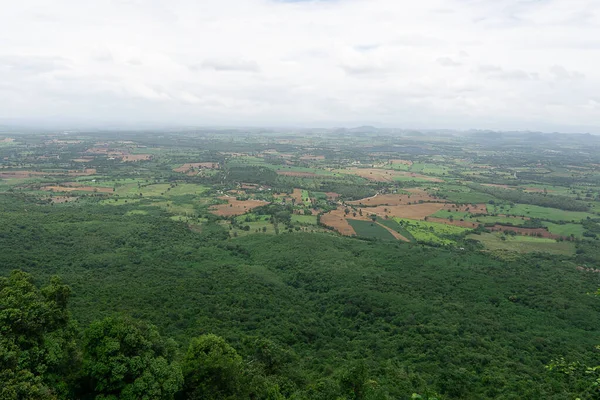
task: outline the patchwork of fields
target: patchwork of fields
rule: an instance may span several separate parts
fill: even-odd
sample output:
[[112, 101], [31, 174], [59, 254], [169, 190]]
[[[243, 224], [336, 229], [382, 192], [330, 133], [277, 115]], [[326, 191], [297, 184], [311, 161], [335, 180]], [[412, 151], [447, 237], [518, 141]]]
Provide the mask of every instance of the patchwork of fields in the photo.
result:
[[[235, 151], [221, 149], [218, 139], [212, 151], [144, 145], [134, 140], [88, 141], [84, 138], [68, 139], [51, 138], [37, 148], [17, 137], [1, 138], [4, 161], [0, 166], [0, 191], [26, 194], [58, 207], [92, 204], [107, 205], [122, 209], [125, 216], [145, 215], [150, 212], [164, 212], [197, 230], [216, 218], [232, 237], [254, 233], [277, 234], [309, 230], [376, 240], [410, 242], [440, 246], [462, 246], [474, 240], [490, 251], [503, 250], [519, 242], [514, 251], [557, 249], [560, 255], [574, 250], [575, 242], [594, 240], [600, 233], [600, 188], [588, 181], [600, 167], [600, 162], [577, 165], [549, 159], [542, 166], [539, 160], [529, 164], [499, 165], [493, 153], [486, 153], [473, 144], [469, 154], [479, 154], [479, 160], [443, 153], [449, 142], [441, 141], [436, 154], [436, 144], [412, 147], [395, 147], [395, 152], [373, 151], [373, 145], [356, 138], [353, 158], [333, 150], [317, 149], [291, 139], [278, 139], [265, 146], [238, 143]], [[62, 166], [53, 160], [59, 152], [70, 154]], [[248, 219], [247, 225], [239, 225], [238, 217]], [[463, 141], [459, 153], [471, 145]], [[265, 216], [259, 220], [249, 218], [253, 214]]]

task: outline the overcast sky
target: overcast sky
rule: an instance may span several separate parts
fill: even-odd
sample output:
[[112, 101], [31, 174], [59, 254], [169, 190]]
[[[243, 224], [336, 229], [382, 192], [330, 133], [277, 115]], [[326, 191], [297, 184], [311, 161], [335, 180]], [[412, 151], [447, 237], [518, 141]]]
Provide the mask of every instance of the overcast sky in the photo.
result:
[[63, 121], [92, 124], [143, 123], [202, 125], [343, 126], [364, 124], [405, 128], [510, 129], [600, 133], [600, 0], [340, 0], [302, 1], [264, 0], [0, 0], [0, 121]]

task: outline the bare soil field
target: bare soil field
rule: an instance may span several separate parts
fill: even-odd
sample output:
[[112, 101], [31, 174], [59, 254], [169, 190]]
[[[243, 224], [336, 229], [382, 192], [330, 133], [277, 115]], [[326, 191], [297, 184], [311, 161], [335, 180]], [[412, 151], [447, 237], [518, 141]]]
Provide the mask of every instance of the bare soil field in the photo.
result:
[[302, 194], [302, 189], [294, 188], [291, 196], [294, 200], [295, 199], [296, 204], [300, 205], [301, 204], [303, 203]]
[[345, 217], [343, 209], [337, 209], [325, 214], [321, 216], [320, 220], [322, 224], [331, 227], [343, 235], [348, 236], [356, 235], [356, 233]]
[[329, 200], [334, 200], [334, 201], [338, 199], [340, 195], [338, 193], [332, 192], [326, 192], [327, 198]]
[[224, 200], [225, 200], [229, 203], [225, 204], [215, 205], [210, 207], [210, 210], [213, 214], [221, 216], [232, 216], [241, 215], [255, 208], [269, 204], [270, 203], [265, 201], [259, 200], [245, 200], [241, 201], [236, 199], [235, 197], [222, 196], [218, 198]]

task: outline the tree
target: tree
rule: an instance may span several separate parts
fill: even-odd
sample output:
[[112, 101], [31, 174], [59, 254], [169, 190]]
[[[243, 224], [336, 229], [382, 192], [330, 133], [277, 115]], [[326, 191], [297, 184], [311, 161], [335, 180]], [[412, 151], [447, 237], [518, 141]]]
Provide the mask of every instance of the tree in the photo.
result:
[[88, 385], [87, 392], [96, 394], [96, 399], [110, 400], [114, 399], [131, 400], [144, 398], [161, 399], [173, 399], [175, 394], [180, 390], [183, 384], [183, 377], [179, 365], [172, 362], [175, 349], [174, 342], [162, 338], [154, 326], [140, 322], [123, 318], [107, 318], [90, 326], [85, 333], [84, 342], [84, 371]]
[[31, 275], [21, 271], [13, 271], [8, 278], [0, 278], [0, 399], [48, 399], [67, 398], [71, 380], [77, 367], [77, 359], [74, 330], [70, 324], [67, 306], [70, 290], [68, 286], [62, 284], [57, 277], [51, 278], [50, 284], [40, 290], [35, 286]]
[[242, 383], [243, 371], [243, 364], [241, 356], [221, 337], [212, 334], [208, 334], [192, 339], [183, 363], [183, 368], [185, 383], [183, 393], [183, 398], [192, 400], [199, 399], [207, 400], [214, 399], [228, 399], [243, 398], [243, 394], [246, 389]]

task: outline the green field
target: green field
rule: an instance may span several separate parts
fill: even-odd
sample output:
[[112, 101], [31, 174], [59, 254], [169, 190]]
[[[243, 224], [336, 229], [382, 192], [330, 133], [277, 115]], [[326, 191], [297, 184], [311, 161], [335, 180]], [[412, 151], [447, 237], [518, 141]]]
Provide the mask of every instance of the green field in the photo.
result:
[[398, 218], [394, 218], [393, 220], [400, 224], [413, 236], [416, 241], [427, 243], [432, 243], [446, 245], [453, 244], [456, 242], [448, 237], [450, 236], [461, 235], [470, 230], [465, 228], [438, 223]]
[[552, 239], [541, 238], [526, 236], [517, 236], [503, 235], [499, 233], [483, 233], [479, 235], [469, 235], [468, 238], [478, 241], [484, 245], [486, 249], [494, 251], [509, 251], [522, 253], [539, 252], [562, 255], [570, 255], [574, 253], [575, 249], [575, 245], [570, 242], [557, 242]]
[[391, 233], [384, 228], [373, 222], [367, 221], [348, 219], [348, 221], [359, 237], [371, 238], [385, 240], [391, 240], [395, 241], [396, 239]]
[[412, 182], [410, 181], [419, 182], [430, 182], [428, 179], [419, 177], [413, 177], [408, 175], [406, 176], [394, 176], [393, 179], [394, 181], [399, 182]]
[[410, 232], [397, 222], [392, 219], [387, 219], [379, 218], [378, 216], [377, 221], [378, 222], [383, 225], [394, 230], [407, 239], [411, 241], [415, 241], [415, 239]]
[[191, 195], [200, 195], [209, 189], [208, 187], [199, 185], [180, 183], [174, 185], [163, 183], [165, 184], [139, 185], [135, 183], [129, 183], [124, 185], [117, 187], [115, 193], [121, 196], [137, 196], [141, 193], [143, 197], [169, 197], [193, 194]]
[[410, 169], [411, 172], [420, 173], [428, 175], [437, 175], [439, 176], [447, 174], [449, 172], [449, 168], [446, 166], [438, 164], [427, 163], [423, 163], [417, 162], [412, 165]]
[[513, 206], [507, 205], [502, 206], [492, 205], [487, 205], [488, 212], [492, 214], [501, 214], [522, 216], [549, 220], [554, 221], [579, 221], [588, 217], [592, 218], [596, 217], [594, 215], [586, 212], [567, 211], [558, 209], [525, 204], [517, 204]]
[[585, 229], [582, 225], [569, 223], [563, 224], [558, 224], [545, 221], [542, 224], [547, 227], [550, 233], [566, 237], [574, 235], [572, 236], [582, 238]]
[[312, 204], [311, 200], [310, 199], [310, 195], [308, 190], [302, 190], [302, 194], [301, 195], [303, 202], [305, 206], [311, 206]]
[[316, 225], [317, 223], [317, 216], [309, 215], [301, 215], [293, 214], [291, 217], [292, 222], [305, 225]]

